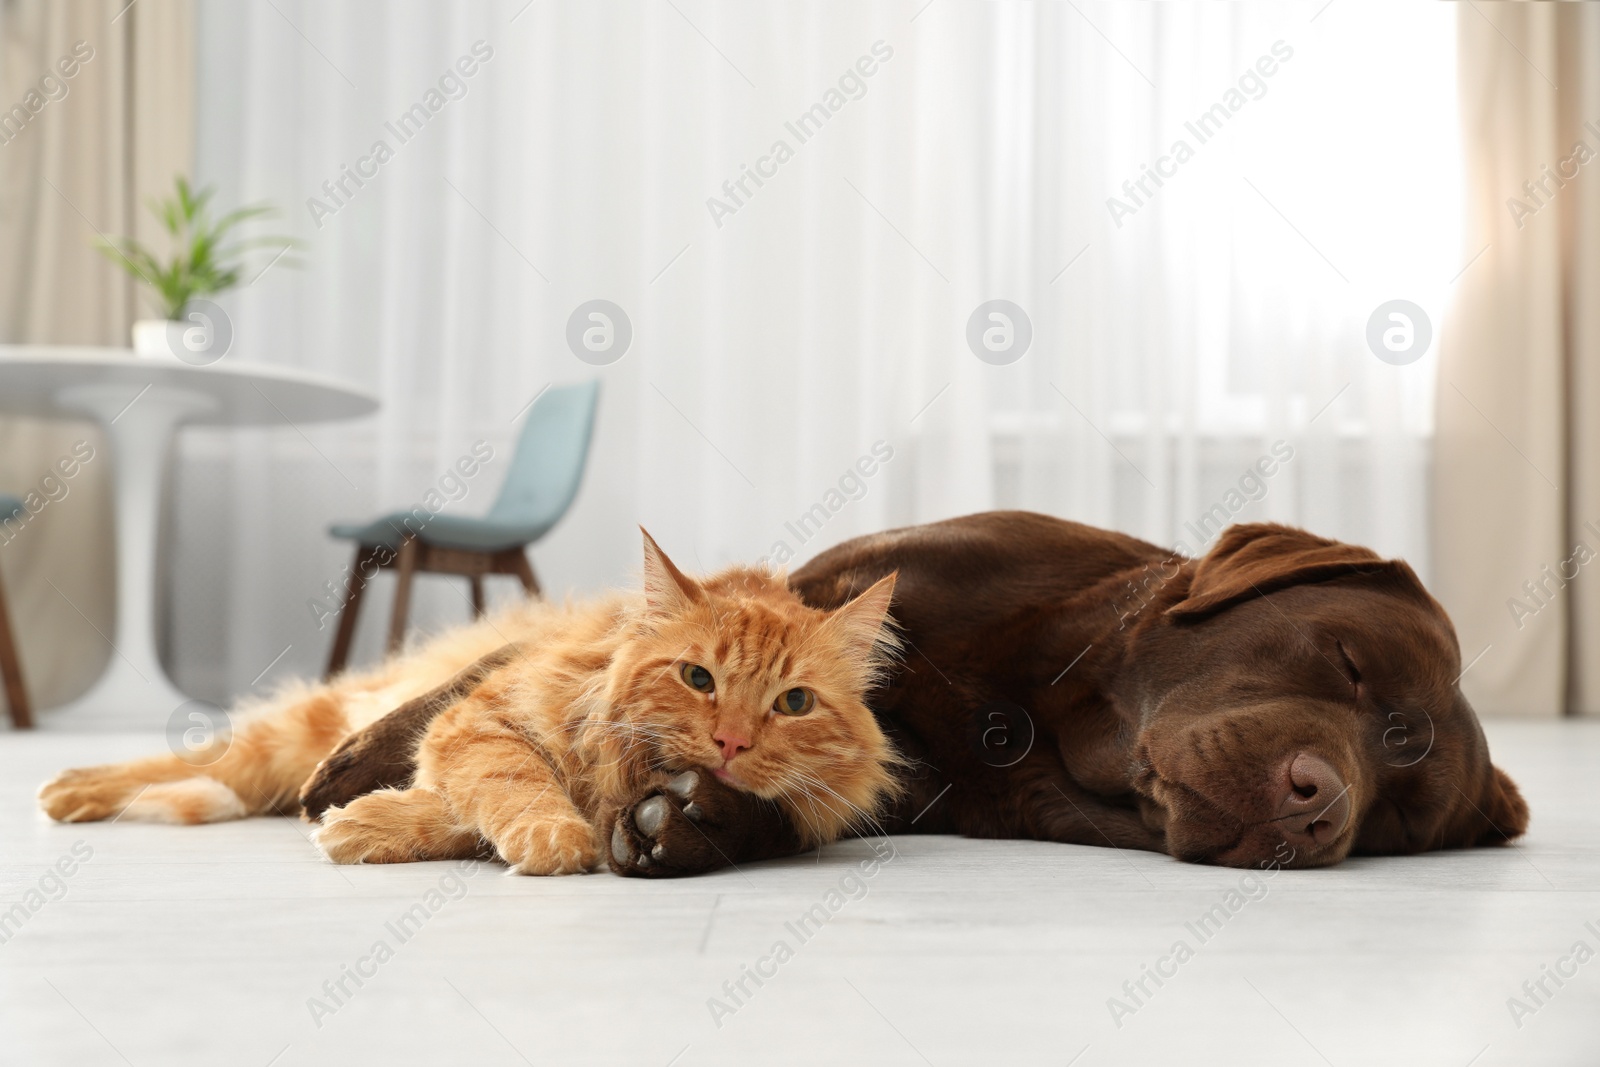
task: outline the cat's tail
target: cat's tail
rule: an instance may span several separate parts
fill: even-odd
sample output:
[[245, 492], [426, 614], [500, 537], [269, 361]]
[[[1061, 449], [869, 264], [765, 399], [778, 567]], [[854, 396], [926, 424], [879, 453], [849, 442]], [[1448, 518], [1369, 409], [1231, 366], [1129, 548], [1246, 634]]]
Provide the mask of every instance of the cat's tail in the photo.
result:
[[350, 729], [345, 693], [335, 685], [292, 689], [242, 720], [236, 730], [218, 730], [204, 743], [191, 747], [174, 743], [174, 752], [125, 762], [64, 771], [38, 791], [40, 806], [49, 817], [66, 823], [125, 818], [134, 821], [192, 824], [218, 822], [272, 812], [289, 814], [297, 810], [299, 788]]

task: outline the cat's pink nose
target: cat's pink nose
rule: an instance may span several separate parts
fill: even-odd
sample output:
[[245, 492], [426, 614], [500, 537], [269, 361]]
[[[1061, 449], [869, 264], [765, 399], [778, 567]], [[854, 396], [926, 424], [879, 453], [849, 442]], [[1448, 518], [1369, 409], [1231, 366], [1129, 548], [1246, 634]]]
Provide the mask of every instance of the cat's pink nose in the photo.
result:
[[741, 752], [749, 750], [751, 746], [750, 741], [742, 735], [727, 728], [716, 730], [713, 737], [725, 762], [730, 761]]

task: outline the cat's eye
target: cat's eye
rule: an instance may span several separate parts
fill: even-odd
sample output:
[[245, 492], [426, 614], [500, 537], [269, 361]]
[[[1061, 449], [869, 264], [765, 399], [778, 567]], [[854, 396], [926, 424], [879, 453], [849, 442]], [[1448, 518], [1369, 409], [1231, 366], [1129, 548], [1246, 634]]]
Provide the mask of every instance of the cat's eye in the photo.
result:
[[680, 674], [685, 683], [695, 690], [708, 693], [714, 690], [714, 679], [710, 671], [698, 664], [685, 664], [681, 669]]
[[798, 687], [787, 690], [778, 696], [773, 704], [773, 710], [780, 714], [794, 716], [805, 715], [815, 708], [815, 694], [809, 689]]

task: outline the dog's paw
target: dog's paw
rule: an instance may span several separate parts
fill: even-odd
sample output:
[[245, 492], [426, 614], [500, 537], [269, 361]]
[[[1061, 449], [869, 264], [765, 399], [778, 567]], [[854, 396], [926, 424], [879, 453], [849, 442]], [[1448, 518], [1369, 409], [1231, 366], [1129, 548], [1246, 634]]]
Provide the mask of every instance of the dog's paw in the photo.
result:
[[404, 789], [409, 785], [414, 769], [414, 760], [408, 763], [399, 758], [387, 734], [379, 732], [373, 725], [344, 739], [336, 749], [318, 765], [311, 776], [302, 786], [298, 799], [305, 818], [311, 822], [319, 822], [330, 809], [350, 806], [357, 799], [383, 789]]
[[706, 772], [690, 770], [666, 779], [633, 803], [623, 806], [614, 817], [610, 837], [610, 867], [618, 874], [643, 877], [672, 877], [708, 872], [733, 864], [737, 841], [743, 834], [737, 818], [749, 798]]

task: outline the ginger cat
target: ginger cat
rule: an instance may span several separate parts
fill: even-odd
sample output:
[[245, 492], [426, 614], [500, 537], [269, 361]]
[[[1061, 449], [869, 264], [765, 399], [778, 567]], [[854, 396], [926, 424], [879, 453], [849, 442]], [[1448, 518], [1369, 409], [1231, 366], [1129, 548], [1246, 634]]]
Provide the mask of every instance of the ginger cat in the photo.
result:
[[898, 647], [888, 614], [895, 576], [890, 575], [832, 613], [808, 608], [776, 574], [738, 566], [697, 582], [683, 574], [645, 534], [645, 590], [563, 608], [534, 602], [442, 637], [366, 673], [292, 691], [254, 709], [213, 763], [169, 755], [63, 773], [40, 790], [41, 807], [54, 819], [71, 822], [109, 818], [194, 823], [297, 810], [300, 788], [343, 739], [390, 711], [457, 677], [440, 692], [455, 703], [435, 716], [419, 741], [410, 788], [379, 789], [326, 812], [313, 840], [334, 862], [401, 862], [494, 854], [520, 874], [560, 874], [592, 870], [601, 863], [620, 811], [655, 785], [678, 792], [686, 771], [698, 770], [777, 804], [801, 830], [804, 845], [823, 844], [868, 821], [895, 789], [896, 756], [863, 700]]

